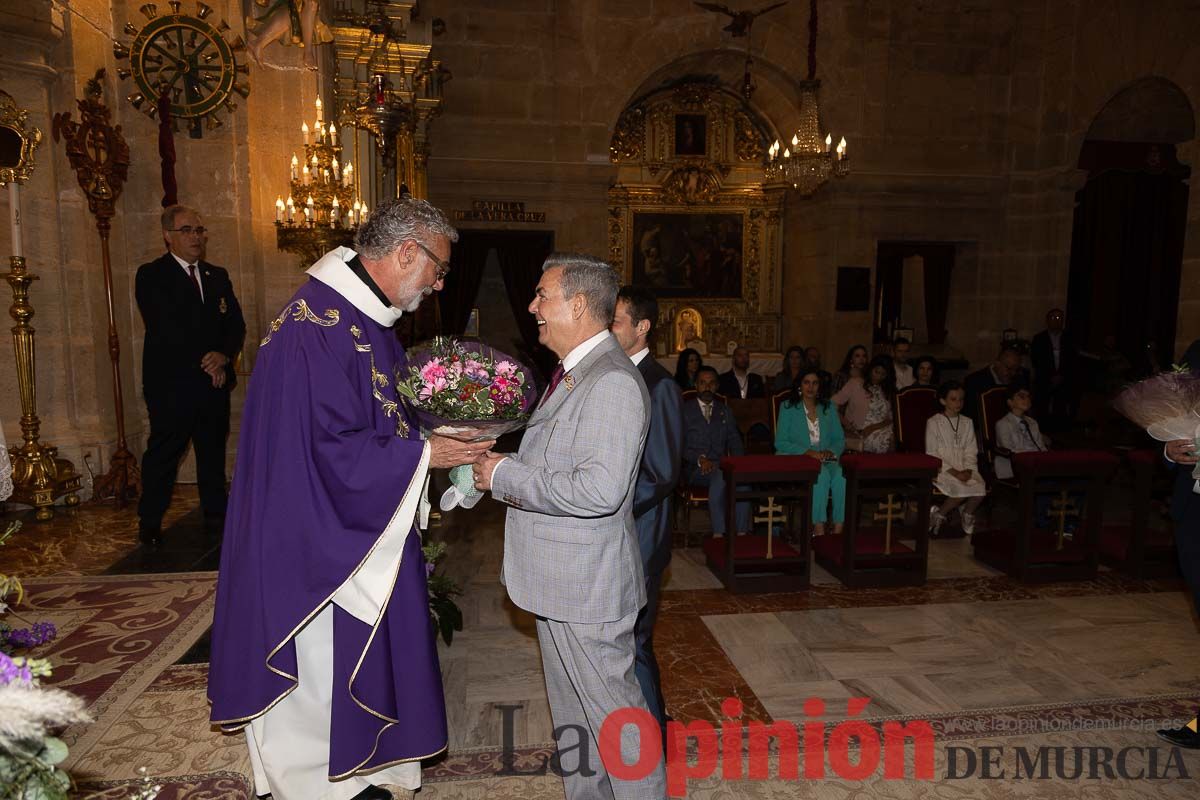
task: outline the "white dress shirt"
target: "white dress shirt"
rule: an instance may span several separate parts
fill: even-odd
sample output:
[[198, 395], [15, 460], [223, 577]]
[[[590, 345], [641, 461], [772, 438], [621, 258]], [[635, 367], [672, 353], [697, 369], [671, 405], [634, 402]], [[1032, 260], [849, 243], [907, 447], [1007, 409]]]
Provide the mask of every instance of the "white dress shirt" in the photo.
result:
[[907, 363], [903, 364], [895, 363], [894, 368], [896, 379], [896, 387], [898, 391], [907, 388], [915, 383], [915, 378], [912, 366]]
[[635, 366], [640, 365], [641, 361], [649, 355], [649, 350], [647, 346], [630, 357]]

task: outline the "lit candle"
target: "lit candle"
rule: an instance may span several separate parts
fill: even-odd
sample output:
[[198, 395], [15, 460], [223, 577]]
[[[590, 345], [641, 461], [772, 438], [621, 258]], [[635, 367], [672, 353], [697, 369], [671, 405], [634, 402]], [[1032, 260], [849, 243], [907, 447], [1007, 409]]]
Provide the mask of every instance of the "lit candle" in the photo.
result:
[[307, 199], [305, 211], [306, 219], [307, 221], [312, 222], [315, 216], [314, 200], [311, 194]]
[[797, 135], [793, 135], [791, 142], [792, 148], [796, 148], [799, 144], [799, 140]]
[[336, 125], [332, 122], [331, 122], [328, 129], [330, 143], [337, 145], [337, 132]]
[[310, 130], [306, 122], [302, 122], [302, 132], [304, 140], [304, 143], [306, 146], [310, 144]]
[[332, 166], [333, 176], [335, 181], [341, 181], [341, 172], [340, 165], [338, 160], [335, 156], [332, 160]]
[[311, 177], [310, 175], [310, 171], [307, 164], [304, 164], [302, 171], [303, 185], [309, 185]]
[[330, 214], [330, 227], [337, 227], [339, 220], [340, 211], [339, 202], [336, 196], [333, 199]]
[[22, 228], [19, 192], [19, 185], [14, 179], [8, 182], [9, 190], [9, 197], [11, 228], [12, 253], [13, 257], [23, 257]]
[[299, 163], [298, 158], [295, 153], [293, 153], [290, 170], [290, 180], [294, 182], [297, 178]]
[[322, 168], [321, 172], [322, 176], [322, 184], [329, 184], [330, 180], [330, 173], [328, 168]]
[[320, 97], [317, 97], [315, 102], [317, 117], [318, 127], [320, 127], [320, 124], [323, 120], [323, 106]]
[[825, 141], [826, 148], [826, 152], [830, 151], [832, 144], [832, 139], [831, 134], [827, 134]]
[[295, 205], [293, 197], [290, 194], [286, 204], [287, 208], [287, 219], [288, 223], [293, 223], [295, 219]]
[[360, 212], [359, 216], [359, 220], [360, 226], [364, 222], [369, 213], [367, 204], [363, 201]]
[[790, 153], [790, 149], [785, 149], [784, 152], [784, 158], [786, 159], [790, 159], [791, 155]]
[[281, 197], [277, 197], [276, 206], [276, 223], [282, 223], [283, 219], [284, 203]]
[[342, 173], [343, 181], [343, 185], [349, 187], [353, 187], [353, 180], [352, 176], [353, 170], [353, 163], [347, 163]]
[[837, 158], [840, 160], [846, 157], [847, 145], [846, 139], [842, 137], [839, 142], [837, 149]]

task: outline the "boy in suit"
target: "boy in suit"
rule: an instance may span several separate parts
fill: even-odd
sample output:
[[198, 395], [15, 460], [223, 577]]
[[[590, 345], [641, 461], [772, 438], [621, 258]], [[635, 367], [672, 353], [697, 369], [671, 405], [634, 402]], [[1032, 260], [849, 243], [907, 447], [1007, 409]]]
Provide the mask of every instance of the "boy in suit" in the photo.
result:
[[[716, 396], [719, 375], [714, 368], [705, 366], [697, 374], [697, 396], [684, 402], [684, 473], [687, 484], [693, 486], [707, 486], [709, 491], [709, 511], [714, 536], [723, 536], [726, 531], [726, 485], [719, 464], [721, 458], [728, 455], [742, 455], [744, 451], [743, 441], [732, 412], [726, 404]], [[751, 505], [747, 500], [736, 505], [736, 532], [740, 535], [750, 532]]]

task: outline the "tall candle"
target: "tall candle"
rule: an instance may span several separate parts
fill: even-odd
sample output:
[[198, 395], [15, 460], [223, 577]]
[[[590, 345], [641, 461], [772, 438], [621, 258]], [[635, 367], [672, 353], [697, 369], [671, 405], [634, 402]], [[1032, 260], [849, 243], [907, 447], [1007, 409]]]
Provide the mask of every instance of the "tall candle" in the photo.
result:
[[353, 170], [353, 163], [347, 163], [342, 173], [343, 181], [343, 185], [349, 187], [353, 187], [353, 180], [352, 176]]
[[295, 181], [297, 178], [297, 174], [299, 163], [298, 158], [294, 152], [291, 160], [290, 175], [290, 180]]
[[275, 221], [280, 224], [283, 220], [284, 203], [281, 197], [277, 197], [276, 206], [276, 214]]
[[13, 179], [9, 184], [9, 197], [11, 228], [12, 255], [16, 257], [23, 257], [23, 251], [21, 213], [19, 190], [19, 184]]
[[302, 122], [302, 132], [304, 140], [304, 143], [306, 146], [310, 144], [310, 131], [308, 126], [306, 122]]
[[295, 206], [294, 199], [290, 194], [286, 204], [287, 210], [287, 221], [290, 223], [294, 222], [295, 216]]
[[[317, 115], [317, 120], [320, 124], [323, 120], [323, 106], [320, 97], [317, 97], [315, 103]], [[319, 123], [317, 127], [320, 127]]]

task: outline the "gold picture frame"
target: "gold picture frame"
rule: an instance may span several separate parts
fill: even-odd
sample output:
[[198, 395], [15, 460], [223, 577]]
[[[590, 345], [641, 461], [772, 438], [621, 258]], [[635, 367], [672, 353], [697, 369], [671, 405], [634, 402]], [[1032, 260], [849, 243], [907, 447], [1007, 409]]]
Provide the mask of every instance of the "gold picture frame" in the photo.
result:
[[13, 97], [0, 89], [0, 185], [6, 185], [11, 182], [24, 183], [31, 176], [34, 166], [34, 151], [42, 139], [42, 132], [36, 127], [27, 127], [28, 111], [19, 107]]

